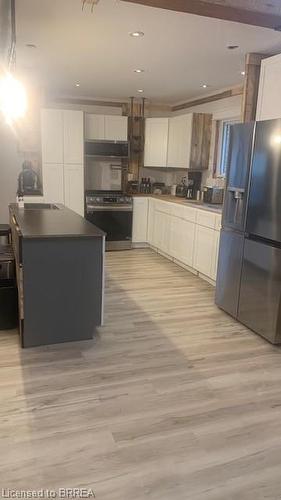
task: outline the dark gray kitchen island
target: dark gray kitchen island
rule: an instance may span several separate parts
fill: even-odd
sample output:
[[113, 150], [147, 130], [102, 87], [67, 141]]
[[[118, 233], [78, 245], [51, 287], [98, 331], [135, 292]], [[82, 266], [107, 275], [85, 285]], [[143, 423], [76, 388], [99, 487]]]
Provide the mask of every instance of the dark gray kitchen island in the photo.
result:
[[10, 204], [10, 223], [12, 231], [12, 242], [15, 255], [19, 301], [19, 328], [22, 348], [64, 342], [92, 339], [96, 326], [102, 324], [103, 312], [103, 282], [105, 233], [74, 212], [59, 204], [26, 204], [24, 209], [15, 204]]

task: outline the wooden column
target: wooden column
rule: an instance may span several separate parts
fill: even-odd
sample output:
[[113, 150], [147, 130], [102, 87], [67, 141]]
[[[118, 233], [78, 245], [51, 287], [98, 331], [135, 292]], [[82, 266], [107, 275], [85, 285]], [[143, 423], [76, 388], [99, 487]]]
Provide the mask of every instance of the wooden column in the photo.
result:
[[129, 117], [129, 129], [130, 151], [129, 173], [131, 174], [133, 180], [139, 180], [139, 171], [143, 164], [144, 140], [144, 98], [140, 101], [131, 98], [130, 112]]
[[245, 78], [243, 95], [242, 104], [242, 122], [247, 122], [255, 120], [258, 94], [260, 73], [261, 61], [265, 56], [261, 54], [254, 53], [250, 53], [246, 55], [245, 70]]

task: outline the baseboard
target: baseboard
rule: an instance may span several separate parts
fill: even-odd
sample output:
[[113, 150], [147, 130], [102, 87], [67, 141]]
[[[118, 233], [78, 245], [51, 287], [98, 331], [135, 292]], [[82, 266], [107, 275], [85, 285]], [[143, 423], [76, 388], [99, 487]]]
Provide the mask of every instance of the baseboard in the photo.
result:
[[215, 281], [207, 276], [199, 272], [198, 275], [200, 278], [206, 281], [210, 284], [215, 287], [216, 285], [216, 281]]
[[157, 249], [157, 253], [158, 253], [167, 259], [167, 260], [174, 261], [173, 257], [172, 257], [168, 254], [167, 254], [159, 249]]
[[149, 248], [149, 244], [144, 242], [133, 242], [132, 245], [133, 250], [134, 248], [138, 249], [145, 248]]
[[175, 263], [181, 267], [195, 275], [198, 275], [199, 274], [197, 270], [191, 267], [176, 259], [173, 259], [174, 263]]

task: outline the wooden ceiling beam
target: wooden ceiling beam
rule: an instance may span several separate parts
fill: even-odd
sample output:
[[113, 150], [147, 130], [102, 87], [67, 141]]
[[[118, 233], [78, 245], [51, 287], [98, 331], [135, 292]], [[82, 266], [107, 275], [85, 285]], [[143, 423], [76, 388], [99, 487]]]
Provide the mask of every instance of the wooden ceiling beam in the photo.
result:
[[243, 88], [244, 87], [240, 86], [238, 87], [219, 92], [218, 93], [207, 96], [201, 98], [197, 98], [193, 100], [190, 100], [185, 103], [178, 104], [171, 107], [171, 111], [173, 112], [187, 109], [196, 106], [209, 103], [234, 96], [243, 94]]
[[210, 0], [206, 1], [202, 0], [124, 0], [122, 1], [153, 7], [203, 16], [236, 22], [244, 24], [253, 25], [281, 31], [281, 15], [277, 15], [259, 10], [250, 10], [250, 8], [235, 7], [235, 0], [233, 0], [233, 6], [230, 1], [226, 4], [217, 3], [216, 0]]

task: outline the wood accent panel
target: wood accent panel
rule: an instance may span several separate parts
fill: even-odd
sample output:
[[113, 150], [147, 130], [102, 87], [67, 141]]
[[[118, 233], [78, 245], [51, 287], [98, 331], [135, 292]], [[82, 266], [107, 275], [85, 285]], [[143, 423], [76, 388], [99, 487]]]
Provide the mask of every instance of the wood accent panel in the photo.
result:
[[50, 102], [60, 104], [72, 104], [76, 105], [95, 106], [105, 106], [118, 108], [118, 107], [123, 109], [123, 106], [127, 106], [129, 104], [126, 102], [102, 101], [98, 100], [84, 99], [74, 98], [76, 99], [68, 98], [51, 98], [51, 97], [47, 99], [47, 105], [49, 101]]
[[279, 499], [281, 490], [280, 381], [281, 376], [280, 347], [274, 347], [237, 322], [214, 305], [214, 287], [149, 249], [106, 253], [105, 326], [98, 329], [95, 340], [21, 350], [16, 331], [2, 331], [0, 337], [1, 386], [0, 469], [1, 487], [22, 490], [57, 489], [63, 486], [93, 488], [97, 500], [222, 500], [239, 499], [244, 500]]
[[213, 173], [213, 178], [216, 177], [217, 168], [219, 156], [219, 146], [220, 132], [220, 128], [221, 124], [220, 120], [216, 120], [215, 125], [215, 137], [213, 161], [213, 165], [212, 169]]
[[208, 17], [231, 21], [246, 24], [281, 30], [281, 15], [272, 14], [265, 11], [252, 10], [250, 5], [248, 2], [248, 8], [236, 7], [235, 0], [233, 0], [231, 4], [229, 0], [228, 5], [219, 3], [215, 0], [204, 1], [202, 0], [121, 0], [123, 1], [138, 4], [175, 11], [188, 13]]
[[246, 55], [245, 74], [245, 78], [243, 95], [242, 106], [242, 121], [247, 122], [255, 120], [258, 94], [260, 74], [261, 62], [265, 56], [261, 54], [250, 53]]
[[212, 125], [212, 115], [203, 113], [193, 113], [192, 136], [191, 142], [190, 165], [190, 170], [203, 170], [208, 169], [209, 164], [210, 148]]
[[220, 4], [226, 6], [238, 8], [251, 11], [260, 12], [267, 13], [265, 14], [281, 15], [281, 5], [280, 0], [203, 0], [206, 2], [213, 4], [213, 3]]
[[140, 169], [143, 165], [144, 143], [144, 129], [145, 125], [143, 115], [144, 115], [145, 99], [142, 99], [142, 101], [138, 101], [132, 98], [131, 99], [131, 103], [129, 117], [129, 131], [130, 149], [129, 172], [131, 180], [139, 180], [139, 173]]
[[184, 103], [173, 106], [172, 105], [171, 111], [173, 112], [188, 109], [192, 107], [212, 102], [231, 97], [238, 95], [242, 95], [243, 93], [243, 86], [239, 86], [232, 89], [229, 89], [219, 93], [204, 97], [195, 99]]

